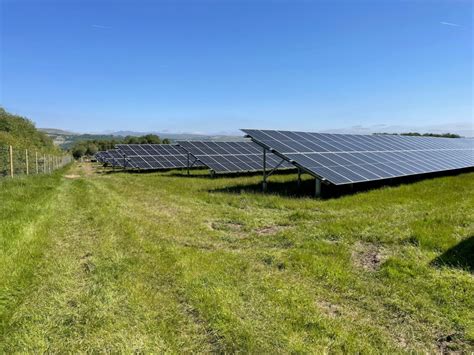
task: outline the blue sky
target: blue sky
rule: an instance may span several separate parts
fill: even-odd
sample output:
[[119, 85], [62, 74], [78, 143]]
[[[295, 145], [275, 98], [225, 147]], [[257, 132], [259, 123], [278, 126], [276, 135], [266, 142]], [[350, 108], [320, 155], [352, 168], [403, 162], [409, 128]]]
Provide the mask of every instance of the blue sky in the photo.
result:
[[49, 1], [1, 0], [1, 81], [0, 104], [9, 111], [30, 117], [40, 127], [51, 127], [83, 132], [119, 130], [217, 133], [235, 132], [240, 128], [296, 129], [316, 131], [356, 127], [403, 128], [415, 126], [419, 128], [472, 126], [473, 92], [472, 62], [472, 1], [258, 1], [218, 0], [172, 1]]

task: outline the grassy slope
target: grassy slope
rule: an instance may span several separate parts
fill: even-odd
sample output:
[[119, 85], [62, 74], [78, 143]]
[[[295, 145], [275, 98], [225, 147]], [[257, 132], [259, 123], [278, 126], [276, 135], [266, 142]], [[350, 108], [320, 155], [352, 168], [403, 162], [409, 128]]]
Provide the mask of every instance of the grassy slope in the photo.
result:
[[[238, 194], [222, 192], [225, 187], [258, 183], [259, 176], [211, 179], [199, 177], [188, 178], [167, 174], [93, 174], [75, 165], [71, 174], [81, 174], [79, 179], [64, 179], [60, 174], [0, 183], [0, 231], [0, 269], [6, 271], [0, 275], [0, 352], [27, 350], [87, 350], [248, 351], [386, 351], [472, 349], [474, 342], [474, 281], [471, 268], [434, 266], [432, 261], [461, 242], [471, 248], [473, 235], [474, 173], [441, 178], [324, 201], [247, 193]], [[294, 176], [272, 176], [272, 181], [294, 180]]]

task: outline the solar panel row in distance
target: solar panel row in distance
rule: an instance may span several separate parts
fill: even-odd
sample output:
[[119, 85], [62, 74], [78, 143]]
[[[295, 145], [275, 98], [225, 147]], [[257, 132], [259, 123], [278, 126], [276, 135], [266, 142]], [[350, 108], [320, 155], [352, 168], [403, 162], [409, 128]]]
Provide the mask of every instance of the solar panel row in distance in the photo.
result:
[[[180, 141], [177, 143], [193, 156], [204, 164], [216, 173], [248, 172], [263, 171], [263, 149], [259, 146], [251, 141], [229, 142], [197, 141]], [[266, 156], [266, 168], [270, 170], [274, 168], [295, 168], [292, 165], [271, 153]]]
[[289, 131], [255, 130], [244, 129], [245, 133], [260, 145], [267, 148], [313, 175], [336, 185], [339, 185], [428, 173], [468, 168], [474, 167], [474, 140], [470, 139], [441, 138], [386, 135], [363, 135], [331, 134]]
[[[188, 159], [187, 152], [182, 148], [176, 145], [166, 144], [119, 144], [115, 146], [120, 153], [127, 157], [130, 165], [134, 168], [145, 170], [154, 170], [180, 168], [184, 168], [188, 166]], [[195, 167], [203, 167], [200, 163], [191, 159], [189, 164]]]
[[101, 162], [101, 163], [113, 166], [124, 167], [128, 166], [127, 165], [127, 161], [125, 157], [118, 151], [116, 149], [112, 149], [112, 150], [103, 151], [96, 153], [95, 157], [96, 157], [97, 161]]
[[101, 163], [105, 163], [104, 151], [100, 151], [98, 152], [94, 155], [94, 156], [97, 161]]

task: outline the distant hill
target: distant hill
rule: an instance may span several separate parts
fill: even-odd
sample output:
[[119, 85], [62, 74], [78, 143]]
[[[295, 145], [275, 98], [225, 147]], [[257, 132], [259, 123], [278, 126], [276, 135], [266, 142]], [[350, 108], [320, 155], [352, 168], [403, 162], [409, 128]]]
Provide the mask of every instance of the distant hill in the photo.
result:
[[59, 129], [51, 128], [38, 128], [38, 130], [39, 130], [49, 135], [49, 134], [54, 135], [79, 135], [79, 133], [76, 133]]
[[149, 134], [153, 134], [157, 135], [162, 138], [166, 138], [174, 141], [181, 140], [207, 140], [222, 141], [237, 140], [244, 139], [242, 135], [208, 135], [204, 134], [182, 133], [156, 132], [146, 132], [124, 131], [118, 131], [110, 133], [111, 135], [124, 137], [129, 136], [143, 136]]
[[221, 135], [202, 135], [198, 134], [176, 133], [145, 132], [125, 131], [120, 131], [103, 134], [83, 134], [71, 132], [59, 129], [44, 128], [40, 128], [40, 130], [49, 136], [54, 142], [57, 145], [64, 149], [70, 149], [77, 141], [102, 140], [110, 140], [130, 136], [137, 137], [144, 136], [148, 134], [154, 134], [163, 139], [167, 138], [172, 141], [185, 140], [203, 140], [226, 141], [244, 140], [243, 136]]
[[11, 145], [17, 148], [21, 148], [36, 149], [40, 151], [50, 152], [58, 149], [53, 143], [53, 140], [45, 133], [37, 129], [32, 121], [24, 117], [23, 117], [9, 113], [0, 107], [0, 145]]

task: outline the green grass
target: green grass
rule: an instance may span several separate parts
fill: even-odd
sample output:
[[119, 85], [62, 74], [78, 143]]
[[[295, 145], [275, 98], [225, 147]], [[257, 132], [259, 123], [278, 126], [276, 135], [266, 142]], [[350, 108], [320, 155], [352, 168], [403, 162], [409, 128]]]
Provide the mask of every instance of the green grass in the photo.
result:
[[[250, 176], [210, 179], [197, 172], [194, 177], [179, 176], [180, 172], [144, 174], [107, 174], [74, 164], [66, 174], [81, 176], [73, 179], [63, 177], [64, 170], [51, 175], [0, 181], [0, 353], [31, 351], [75, 352], [84, 351], [250, 352], [254, 353], [295, 352], [427, 352], [451, 350], [470, 351], [474, 349], [474, 279], [473, 275], [474, 201], [474, 173], [438, 178], [326, 200], [251, 192], [261, 177]], [[272, 175], [270, 186], [295, 186], [295, 175]]]

